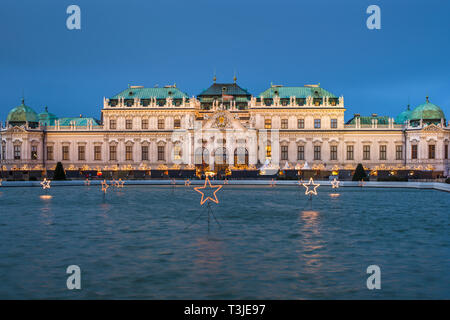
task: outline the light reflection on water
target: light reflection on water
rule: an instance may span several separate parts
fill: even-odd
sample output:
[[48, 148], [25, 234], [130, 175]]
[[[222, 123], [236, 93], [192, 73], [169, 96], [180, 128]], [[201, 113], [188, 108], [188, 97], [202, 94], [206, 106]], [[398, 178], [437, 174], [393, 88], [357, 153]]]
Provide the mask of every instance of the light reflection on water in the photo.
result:
[[[448, 206], [450, 194], [429, 190], [397, 189], [339, 188], [339, 197], [332, 197], [333, 189], [320, 186], [319, 195], [308, 201], [303, 189], [296, 187], [281, 187], [225, 186], [218, 194], [221, 203], [212, 207], [222, 229], [211, 218], [211, 231], [208, 235], [205, 208], [199, 206], [199, 195], [190, 187], [152, 186], [126, 186], [122, 189], [109, 188], [105, 196], [97, 187], [54, 187], [48, 193], [52, 199], [42, 200], [40, 188], [2, 188], [0, 223], [0, 298], [76, 298], [209, 299], [271, 299], [410, 298], [450, 298], [448, 271], [450, 267]], [[82, 291], [67, 291], [65, 268], [72, 264], [80, 265], [82, 272]], [[365, 286], [367, 265], [378, 264], [382, 271], [382, 291], [368, 291]]]

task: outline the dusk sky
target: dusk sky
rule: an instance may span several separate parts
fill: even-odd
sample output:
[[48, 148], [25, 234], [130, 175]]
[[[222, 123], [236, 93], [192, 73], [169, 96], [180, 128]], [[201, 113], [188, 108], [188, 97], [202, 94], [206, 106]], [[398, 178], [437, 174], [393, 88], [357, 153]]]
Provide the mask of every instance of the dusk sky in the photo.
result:
[[[410, 103], [412, 107], [425, 102], [425, 96], [430, 96], [430, 101], [440, 106], [449, 118], [450, 109], [450, 1], [435, 0], [421, 1], [380, 0], [258, 1], [240, 0], [144, 1], [42, 0], [38, 1], [2, 0], [0, 10], [0, 120], [5, 121], [8, 111], [19, 104], [24, 91], [26, 104], [41, 113], [45, 105], [58, 116], [77, 116], [81, 114], [99, 119], [103, 97], [111, 96], [125, 89], [128, 85], [161, 86], [174, 83], [190, 96], [198, 94], [212, 83], [214, 71], [217, 75], [217, 82], [231, 82], [235, 71], [238, 84], [257, 96], [273, 83], [291, 86], [320, 83], [322, 87], [337, 95], [344, 95], [347, 121], [354, 113], [396, 116]], [[381, 30], [369, 30], [366, 26], [366, 9], [371, 3], [381, 7]], [[66, 29], [67, 7], [76, 3], [81, 9], [81, 30]]]

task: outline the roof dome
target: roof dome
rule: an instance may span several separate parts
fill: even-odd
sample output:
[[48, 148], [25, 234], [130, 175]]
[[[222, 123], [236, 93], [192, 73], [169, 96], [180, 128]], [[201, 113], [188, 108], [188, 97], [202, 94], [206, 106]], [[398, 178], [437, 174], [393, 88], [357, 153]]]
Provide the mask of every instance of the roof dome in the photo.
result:
[[403, 124], [410, 119], [410, 118], [412, 111], [410, 110], [410, 106], [408, 105], [406, 110], [405, 110], [398, 115], [395, 119], [395, 123], [399, 124]]
[[436, 105], [429, 102], [428, 97], [427, 98], [426, 103], [420, 105], [415, 108], [412, 112], [410, 116], [410, 120], [418, 120], [422, 119], [427, 120], [436, 120], [445, 119], [445, 117], [444, 113], [441, 108]]
[[33, 109], [29, 107], [24, 104], [24, 99], [22, 99], [22, 103], [21, 105], [14, 108], [10, 111], [7, 117], [7, 122], [14, 123], [38, 122], [38, 117], [36, 113]]

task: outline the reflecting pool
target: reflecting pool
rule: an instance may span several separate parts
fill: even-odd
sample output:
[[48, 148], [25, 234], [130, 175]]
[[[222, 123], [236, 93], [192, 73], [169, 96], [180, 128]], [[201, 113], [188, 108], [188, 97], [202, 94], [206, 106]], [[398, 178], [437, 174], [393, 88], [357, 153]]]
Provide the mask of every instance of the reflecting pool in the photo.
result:
[[[299, 186], [238, 186], [226, 185], [217, 193], [220, 203], [210, 205], [213, 213], [208, 234], [208, 209], [199, 205], [201, 195], [190, 186], [137, 186], [126, 185], [122, 188], [110, 188], [104, 197], [99, 186], [53, 187], [47, 193], [39, 188], [0, 187], [0, 299], [68, 299], [134, 298], [143, 299], [411, 299], [450, 299], [450, 221], [449, 216], [450, 194], [434, 190], [353, 188], [348, 187], [336, 189], [321, 186], [311, 202]], [[81, 267], [81, 290], [68, 290], [66, 269], [70, 264]], [[367, 290], [368, 265], [378, 265], [381, 269], [381, 290]]]

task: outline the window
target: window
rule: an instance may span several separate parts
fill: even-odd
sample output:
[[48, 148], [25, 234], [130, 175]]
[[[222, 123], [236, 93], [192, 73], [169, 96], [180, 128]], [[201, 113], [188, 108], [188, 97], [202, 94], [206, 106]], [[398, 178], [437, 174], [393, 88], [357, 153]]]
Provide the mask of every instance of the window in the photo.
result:
[[6, 156], [6, 144], [4, 143], [2, 143], [2, 159], [5, 160]]
[[304, 160], [304, 146], [298, 146], [297, 149], [297, 160]]
[[162, 161], [165, 160], [165, 147], [163, 146], [158, 146], [158, 161]]
[[281, 129], [288, 129], [288, 119], [282, 119], [281, 122]]
[[180, 129], [181, 127], [181, 120], [179, 119], [174, 119], [174, 128], [176, 129]]
[[347, 160], [354, 160], [354, 147], [353, 145], [349, 145], [348, 147], [347, 145]]
[[117, 120], [110, 120], [110, 129], [115, 130], [117, 126], [116, 121]]
[[331, 128], [337, 128], [337, 119], [331, 119], [331, 125], [330, 123]]
[[101, 160], [101, 146], [94, 146], [94, 160], [98, 161]]
[[363, 160], [370, 160], [370, 146], [368, 145], [364, 145], [363, 148]]
[[411, 159], [417, 159], [418, 155], [418, 145], [412, 145], [411, 148], [412, 146], [411, 151]]
[[126, 119], [126, 129], [128, 130], [132, 129], [132, 119]]
[[158, 129], [164, 129], [165, 127], [165, 123], [164, 118], [160, 118], [159, 120], [158, 118]]
[[321, 128], [321, 119], [314, 119], [314, 128], [317, 129]]
[[69, 146], [63, 146], [62, 149], [62, 160], [69, 160]]
[[386, 154], [387, 146], [385, 145], [380, 145], [379, 148], [379, 159], [382, 160], [386, 160]]
[[271, 129], [271, 119], [269, 118], [267, 119], [265, 119], [265, 129]]
[[128, 161], [132, 161], [133, 159], [133, 146], [126, 146], [125, 155], [125, 160]]
[[20, 160], [21, 158], [21, 146], [17, 145], [15, 145], [14, 148], [14, 159], [16, 160]]
[[148, 119], [142, 119], [141, 122], [141, 129], [145, 130], [148, 129]]
[[110, 161], [114, 161], [117, 160], [117, 150], [116, 146], [110, 146], [110, 151], [109, 149], [110, 157]]
[[85, 160], [85, 146], [78, 146], [78, 160]]
[[288, 160], [288, 146], [281, 146], [281, 160]]
[[304, 123], [305, 125], [304, 120], [304, 119], [298, 119], [298, 129], [304, 129]]
[[448, 144], [446, 144], [444, 148], [444, 159], [448, 159]]
[[314, 160], [321, 160], [321, 147], [319, 146], [314, 146]]
[[31, 146], [31, 160], [36, 160], [38, 159], [37, 146]]
[[429, 145], [428, 148], [428, 158], [431, 159], [435, 159], [435, 145]]
[[271, 146], [269, 143], [266, 147], [266, 158], [271, 158]]
[[337, 146], [330, 146], [330, 160], [337, 160]]
[[47, 146], [47, 160], [54, 160], [53, 147], [54, 146]]
[[403, 158], [403, 146], [401, 145], [397, 145], [396, 148], [396, 160], [402, 160]]
[[181, 160], [182, 154], [182, 149], [180, 145], [178, 144], [177, 143], [174, 147], [173, 152], [174, 160]]
[[148, 155], [148, 146], [142, 146], [141, 149], [142, 160], [144, 161], [149, 160]]

